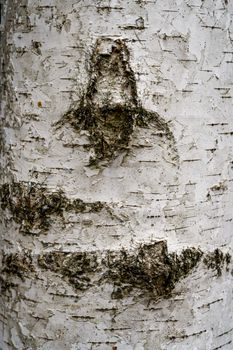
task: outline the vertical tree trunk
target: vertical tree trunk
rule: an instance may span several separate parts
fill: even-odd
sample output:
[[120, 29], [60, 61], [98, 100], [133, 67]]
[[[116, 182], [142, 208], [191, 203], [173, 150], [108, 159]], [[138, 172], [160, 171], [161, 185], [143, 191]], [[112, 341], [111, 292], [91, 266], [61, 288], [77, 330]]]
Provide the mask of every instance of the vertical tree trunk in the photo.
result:
[[41, 349], [94, 350], [209, 349], [232, 349], [233, 320], [232, 279], [232, 134], [232, 86], [233, 80], [232, 3], [227, 1], [188, 1], [114, 0], [103, 1], [75, 0], [9, 0], [2, 3], [2, 55], [1, 76], [2, 80], [1, 199], [1, 276], [0, 349], [5, 350]]

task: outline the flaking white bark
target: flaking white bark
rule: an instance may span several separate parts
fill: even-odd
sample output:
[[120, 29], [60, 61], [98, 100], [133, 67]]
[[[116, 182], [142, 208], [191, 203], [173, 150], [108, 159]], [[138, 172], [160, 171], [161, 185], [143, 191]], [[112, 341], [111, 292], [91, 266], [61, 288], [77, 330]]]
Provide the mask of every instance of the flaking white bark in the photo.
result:
[[[1, 277], [0, 348], [4, 350], [22, 349], [113, 350], [185, 349], [230, 350], [233, 346], [233, 312], [231, 264], [232, 244], [232, 135], [233, 29], [232, 25], [233, 5], [232, 1], [168, 1], [143, 1], [111, 0], [105, 1], [45, 0], [9, 0], [3, 3], [2, 34], [2, 148], [1, 192], [2, 202], [1, 243], [2, 273]], [[100, 131], [103, 119], [103, 106], [111, 106], [111, 126], [103, 127], [103, 140], [112, 144], [114, 156], [104, 159], [103, 148], [96, 163], [90, 167], [90, 159], [96, 158], [98, 142], [93, 145], [93, 130], [81, 119], [83, 126], [75, 122], [82, 100], [92, 109], [91, 115]], [[158, 257], [151, 262], [145, 254], [138, 266], [146, 277], [145, 287], [138, 288], [141, 276], [129, 266], [129, 274], [116, 281], [116, 272], [127, 267], [110, 262], [113, 273], [106, 268], [107, 256], [125, 250], [130, 262], [144, 249], [150, 246], [148, 256], [156, 253]], [[175, 288], [166, 289], [163, 284], [164, 275], [171, 274], [171, 266], [164, 262], [168, 257], [180, 270], [183, 260], [176, 265], [172, 257], [173, 251], [179, 257], [189, 249], [202, 254], [175, 282]], [[115, 144], [116, 129], [121, 136], [123, 122], [115, 128], [117, 111], [126, 111], [126, 122], [128, 113], [133, 113], [133, 123], [129, 138], [122, 149]], [[153, 117], [145, 126], [136, 122], [138, 113], [143, 118], [149, 115]], [[155, 290], [149, 285], [156, 281], [154, 266], [160, 271]], [[81, 266], [72, 277], [73, 261]], [[169, 251], [160, 253], [165, 244]]]

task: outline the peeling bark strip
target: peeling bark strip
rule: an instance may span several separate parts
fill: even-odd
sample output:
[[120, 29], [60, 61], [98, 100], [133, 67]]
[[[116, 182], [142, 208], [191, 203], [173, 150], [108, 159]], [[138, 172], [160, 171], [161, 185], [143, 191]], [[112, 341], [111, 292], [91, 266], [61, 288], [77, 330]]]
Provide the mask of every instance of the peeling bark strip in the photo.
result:
[[45, 233], [48, 231], [52, 221], [52, 217], [58, 216], [63, 220], [63, 213], [66, 211], [72, 211], [76, 213], [83, 213], [100, 212], [104, 207], [107, 208], [107, 205], [98, 201], [87, 203], [79, 199], [73, 199], [75, 200], [68, 199], [62, 191], [51, 192], [45, 187], [35, 183], [26, 184], [22, 183], [14, 183], [10, 184], [5, 184], [0, 187], [0, 194], [1, 208], [10, 212], [14, 221], [20, 225], [20, 232], [27, 234], [36, 234]]
[[161, 137], [166, 137], [166, 140], [170, 145], [174, 152], [174, 159], [177, 159], [174, 136], [167, 124], [157, 113], [148, 111], [143, 108], [138, 100], [136, 82], [134, 73], [129, 64], [129, 52], [125, 44], [122, 40], [113, 41], [109, 39], [102, 40], [98, 39], [91, 59], [92, 67], [90, 74], [90, 78], [86, 93], [84, 94], [78, 107], [68, 111], [60, 121], [55, 125], [59, 127], [65, 123], [70, 123], [75, 130], [79, 131], [84, 130], [89, 133], [90, 144], [85, 147], [94, 151], [94, 156], [90, 157], [90, 165], [97, 165], [101, 161], [109, 161], [117, 156], [118, 153], [128, 149], [131, 136], [135, 127], [151, 127], [155, 128]]
[[23, 280], [28, 277], [30, 273], [38, 274], [38, 267], [43, 270], [47, 270], [58, 274], [78, 292], [87, 290], [96, 284], [111, 283], [114, 287], [112, 294], [112, 299], [120, 299], [127, 296], [135, 289], [139, 291], [141, 295], [148, 295], [152, 298], [165, 297], [169, 297], [177, 282], [188, 275], [204, 256], [204, 262], [207, 267], [217, 271], [219, 276], [223, 268], [228, 266], [231, 260], [231, 255], [222, 253], [218, 248], [212, 253], [204, 254], [201, 250], [193, 247], [185, 249], [179, 255], [175, 253], [168, 253], [166, 241], [162, 241], [149, 244], [141, 245], [138, 249], [129, 251], [124, 250], [118, 251], [107, 251], [102, 254], [98, 252], [61, 252], [55, 251], [42, 254], [33, 260], [32, 252], [16, 253], [7, 254], [3, 256], [2, 265], [2, 291], [11, 287], [15, 276]]

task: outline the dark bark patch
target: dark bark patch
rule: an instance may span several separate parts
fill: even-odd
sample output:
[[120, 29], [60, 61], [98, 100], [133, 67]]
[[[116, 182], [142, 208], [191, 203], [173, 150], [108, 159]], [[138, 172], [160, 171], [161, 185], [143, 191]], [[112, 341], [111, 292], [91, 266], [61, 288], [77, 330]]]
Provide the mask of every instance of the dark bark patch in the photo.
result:
[[230, 264], [231, 260], [231, 255], [228, 253], [224, 254], [221, 250], [217, 248], [212, 252], [206, 254], [203, 261], [205, 265], [206, 265], [208, 269], [211, 269], [216, 271], [218, 276], [220, 276], [222, 275], [222, 271], [226, 265], [227, 272], [228, 270], [228, 265]]
[[71, 253], [59, 252], [51, 252], [39, 256], [38, 261], [39, 266], [43, 269], [49, 270], [53, 272], [61, 274], [64, 279], [74, 286], [78, 290], [84, 290], [92, 286], [91, 276], [97, 269], [98, 265], [97, 261], [97, 257], [94, 253], [80, 252]]
[[8, 273], [10, 273], [16, 275], [22, 279], [23, 281], [26, 273], [34, 271], [34, 268], [32, 264], [32, 258], [29, 252], [25, 252], [24, 254], [17, 253], [5, 254], [3, 257], [2, 263], [4, 267], [3, 272]]
[[3, 254], [1, 263], [0, 280], [0, 293], [4, 293], [18, 285], [17, 279], [20, 279], [23, 283], [28, 278], [33, 278], [36, 272], [36, 269], [31, 252], [29, 251], [24, 251], [19, 253], [15, 253]]
[[33, 278], [34, 275], [38, 277], [44, 271], [49, 271], [58, 275], [67, 283], [71, 285], [78, 294], [92, 287], [108, 283], [113, 285], [112, 299], [121, 299], [125, 297], [134, 295], [156, 299], [161, 298], [168, 298], [178, 282], [189, 275], [202, 260], [207, 268], [217, 271], [220, 277], [222, 270], [226, 265], [227, 271], [231, 260], [230, 254], [224, 254], [219, 248], [210, 253], [203, 253], [200, 249], [193, 247], [184, 249], [180, 254], [174, 253], [168, 253], [166, 241], [155, 242], [155, 243], [140, 245], [138, 249], [132, 250], [111, 251], [99, 252], [94, 251], [86, 252], [68, 252], [54, 251], [43, 253], [36, 257], [32, 257], [31, 252], [13, 253], [4, 255], [2, 260], [1, 281], [3, 291], [13, 287], [17, 277], [23, 281], [27, 278]]
[[188, 275], [201, 259], [203, 253], [199, 249], [193, 248], [188, 248], [182, 251], [180, 255], [173, 253], [169, 254], [167, 250], [167, 246], [166, 242], [162, 241], [153, 244], [143, 245], [135, 252], [130, 252], [122, 251], [118, 254], [110, 252], [107, 259], [107, 263], [108, 271], [107, 278], [113, 282], [115, 287], [112, 296], [114, 298], [121, 298], [129, 293], [134, 288], [136, 288], [144, 294], [150, 294], [157, 297], [164, 296], [169, 296], [175, 285], [180, 279]]
[[85, 290], [93, 286], [93, 278], [96, 272], [101, 270], [101, 266], [98, 261], [98, 254], [94, 252], [74, 252], [70, 253], [66, 252], [60, 252], [55, 251], [42, 254], [38, 257], [38, 264], [41, 269], [53, 272], [60, 275], [65, 281], [72, 285], [75, 290], [80, 291]]
[[164, 119], [160, 117], [157, 113], [146, 111], [141, 105], [138, 98], [135, 75], [130, 66], [129, 59], [129, 52], [123, 40], [110, 41], [110, 39], [105, 41], [98, 39], [91, 58], [91, 68], [89, 81], [86, 92], [82, 97], [78, 107], [69, 110], [55, 126], [60, 127], [67, 122], [78, 132], [84, 130], [88, 132], [89, 136], [89, 143], [86, 147], [87, 150], [92, 150], [93, 155], [89, 158], [89, 165], [94, 165], [105, 164], [116, 157], [121, 151], [128, 151], [133, 132], [136, 127], [140, 127], [147, 128], [152, 126], [160, 133], [162, 137], [167, 137], [167, 141], [171, 141], [173, 151], [175, 151], [174, 144], [174, 137], [170, 129]]
[[66, 197], [62, 191], [50, 192], [47, 187], [34, 183], [12, 183], [10, 184], [5, 184], [1, 186], [0, 191], [1, 209], [9, 211], [14, 221], [20, 225], [20, 232], [26, 234], [35, 234], [46, 233], [49, 229], [51, 225], [53, 216], [57, 216], [63, 219], [63, 213], [66, 211], [72, 211], [76, 213], [81, 213], [100, 212], [103, 208], [108, 206], [106, 204], [98, 201], [96, 202], [85, 202], [80, 199], [76, 199], [72, 200]]
[[151, 244], [141, 245], [137, 250], [131, 251], [122, 250], [120, 251], [108, 251], [102, 256], [96, 252], [73, 253], [51, 252], [41, 255], [38, 260], [38, 264], [42, 268], [59, 274], [77, 290], [84, 290], [94, 285], [93, 280], [99, 284], [106, 282], [114, 284], [114, 290], [112, 294], [112, 299], [120, 299], [128, 295], [135, 289], [139, 291], [143, 294], [147, 294], [154, 297], [169, 296], [175, 285], [180, 279], [186, 276], [197, 264], [200, 260], [203, 254], [199, 249], [193, 248], [184, 249], [180, 255], [173, 253], [169, 254], [167, 250], [167, 246], [166, 242], [162, 241]]

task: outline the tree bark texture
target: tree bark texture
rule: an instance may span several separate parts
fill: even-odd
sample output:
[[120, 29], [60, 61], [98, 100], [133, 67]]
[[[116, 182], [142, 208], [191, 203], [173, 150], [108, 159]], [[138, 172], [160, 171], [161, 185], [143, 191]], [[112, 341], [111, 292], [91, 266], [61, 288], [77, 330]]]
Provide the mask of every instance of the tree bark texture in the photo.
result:
[[1, 81], [1, 267], [0, 349], [5, 350], [64, 350], [218, 350], [231, 350], [233, 346], [232, 215], [233, 198], [232, 143], [233, 132], [232, 111], [233, 55], [233, 2], [225, 0], [101, 0], [9, 0], [1, 3]]

